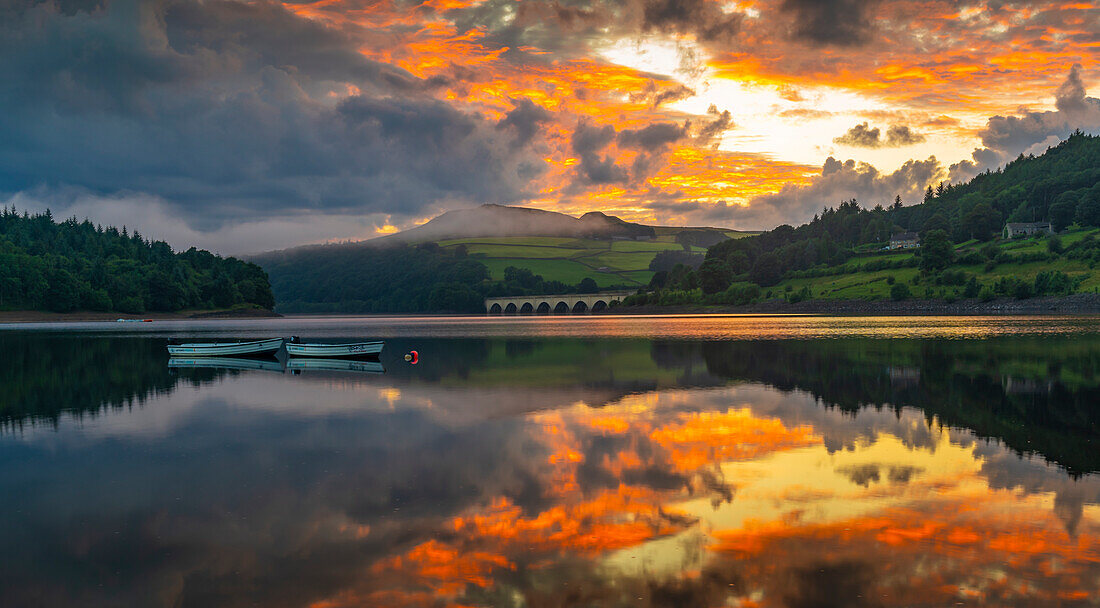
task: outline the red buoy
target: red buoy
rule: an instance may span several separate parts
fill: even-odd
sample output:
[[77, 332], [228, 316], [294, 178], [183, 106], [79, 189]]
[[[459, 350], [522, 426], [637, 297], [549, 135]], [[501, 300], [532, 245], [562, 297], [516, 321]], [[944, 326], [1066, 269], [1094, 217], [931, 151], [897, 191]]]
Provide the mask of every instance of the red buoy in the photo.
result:
[[404, 359], [409, 363], [414, 365], [418, 363], [418, 352], [414, 350], [404, 356]]

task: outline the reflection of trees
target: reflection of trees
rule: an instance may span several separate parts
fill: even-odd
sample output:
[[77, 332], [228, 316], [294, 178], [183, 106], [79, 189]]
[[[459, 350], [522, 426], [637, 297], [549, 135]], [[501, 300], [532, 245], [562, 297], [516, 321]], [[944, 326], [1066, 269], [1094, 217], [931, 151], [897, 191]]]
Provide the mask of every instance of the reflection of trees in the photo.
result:
[[167, 354], [163, 340], [145, 339], [57, 336], [46, 334], [0, 334], [0, 350], [3, 354], [0, 375], [0, 425], [16, 427], [34, 421], [55, 421], [65, 412], [77, 415], [93, 414], [105, 408], [119, 409], [141, 403], [152, 395], [170, 392], [181, 379], [196, 384], [214, 379], [226, 372], [200, 369], [172, 372], [166, 367]]
[[984, 437], [998, 438], [1018, 453], [1035, 452], [1075, 473], [1100, 471], [1100, 454], [1095, 447], [1100, 430], [1100, 338], [1047, 337], [990, 339], [981, 341], [847, 339], [843, 340], [728, 342], [704, 344], [704, 353], [709, 371], [717, 376], [763, 383], [785, 390], [803, 390], [814, 394], [828, 405], [850, 411], [869, 406], [916, 407], [945, 424], [968, 428]]

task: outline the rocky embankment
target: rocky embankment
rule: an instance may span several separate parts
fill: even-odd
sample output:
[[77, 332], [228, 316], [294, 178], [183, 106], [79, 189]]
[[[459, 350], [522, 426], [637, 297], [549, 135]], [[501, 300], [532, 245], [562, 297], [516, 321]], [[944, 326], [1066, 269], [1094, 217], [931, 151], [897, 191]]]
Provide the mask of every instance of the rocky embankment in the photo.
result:
[[1071, 296], [1032, 298], [1028, 299], [1000, 298], [985, 302], [975, 299], [959, 300], [952, 302], [941, 300], [922, 300], [914, 299], [901, 301], [885, 300], [874, 301], [856, 300], [810, 300], [792, 303], [777, 299], [741, 306], [677, 306], [673, 307], [659, 306], [616, 307], [608, 310], [606, 314], [665, 314], [688, 313], [777, 314], [894, 315], [1035, 315], [1054, 314], [1059, 315], [1100, 314], [1100, 294], [1076, 294]]

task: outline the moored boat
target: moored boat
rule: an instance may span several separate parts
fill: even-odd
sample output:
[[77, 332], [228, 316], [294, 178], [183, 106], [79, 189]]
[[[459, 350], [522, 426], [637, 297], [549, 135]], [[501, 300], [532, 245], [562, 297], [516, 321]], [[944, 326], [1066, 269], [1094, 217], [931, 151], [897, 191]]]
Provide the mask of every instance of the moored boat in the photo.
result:
[[178, 356], [231, 356], [254, 355], [272, 353], [278, 350], [283, 344], [284, 338], [273, 338], [263, 340], [240, 342], [168, 344], [169, 355]]
[[325, 371], [343, 371], [382, 374], [385, 370], [382, 364], [376, 361], [359, 361], [347, 359], [335, 359], [313, 358], [296, 359], [292, 358], [287, 360], [287, 369], [297, 372], [302, 370]]
[[384, 342], [379, 341], [344, 344], [325, 344], [319, 343], [307, 344], [298, 342], [298, 337], [292, 337], [286, 344], [287, 355], [296, 356], [331, 358], [371, 356], [378, 356], [383, 349]]

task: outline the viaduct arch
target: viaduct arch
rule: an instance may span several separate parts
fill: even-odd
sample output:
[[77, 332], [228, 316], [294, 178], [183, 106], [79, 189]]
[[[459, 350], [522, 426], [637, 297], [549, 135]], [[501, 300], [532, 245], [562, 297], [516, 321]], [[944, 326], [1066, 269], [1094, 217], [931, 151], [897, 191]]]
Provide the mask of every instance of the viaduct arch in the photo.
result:
[[486, 298], [485, 309], [489, 315], [574, 314], [582, 314], [604, 310], [613, 302], [619, 301], [635, 292], [629, 291], [616, 291], [591, 294], [574, 294]]

